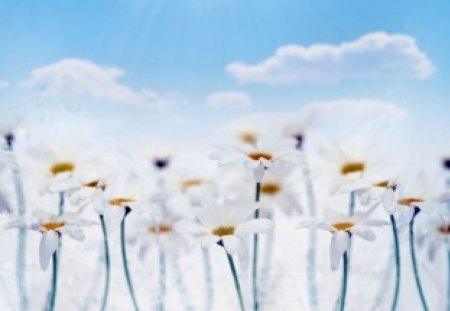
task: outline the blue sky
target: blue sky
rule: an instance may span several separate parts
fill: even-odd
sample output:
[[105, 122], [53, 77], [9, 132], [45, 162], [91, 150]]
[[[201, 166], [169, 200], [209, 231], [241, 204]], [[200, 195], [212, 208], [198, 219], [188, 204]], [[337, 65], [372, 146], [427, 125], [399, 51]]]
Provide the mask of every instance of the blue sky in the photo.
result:
[[[193, 129], [200, 119], [206, 126], [220, 123], [239, 115], [256, 111], [292, 111], [310, 101], [321, 101], [352, 97], [378, 98], [396, 103], [413, 114], [421, 114], [415, 122], [425, 122], [433, 130], [438, 130], [447, 123], [450, 112], [448, 85], [450, 81], [450, 47], [448, 41], [450, 34], [450, 1], [366, 1], [238, 0], [135, 0], [55, 1], [4, 1], [0, 3], [0, 80], [8, 81], [12, 86], [0, 90], [0, 109], [6, 112], [48, 101], [35, 97], [34, 91], [21, 85], [29, 79], [32, 70], [69, 58], [85, 60], [100, 66], [120, 68], [124, 74], [117, 80], [135, 90], [150, 89], [159, 93], [177, 94], [184, 99], [180, 106], [161, 111], [145, 110], [116, 103], [104, 103], [102, 99], [84, 100], [80, 103], [58, 99], [59, 104], [52, 101], [51, 107], [64, 110], [65, 106], [77, 105], [77, 113], [98, 116], [99, 122], [104, 123], [117, 119], [135, 121], [137, 131], [146, 129], [146, 123], [166, 123], [164, 118], [177, 121], [180, 115], [188, 119]], [[280, 85], [269, 85], [262, 83], [240, 83], [226, 71], [227, 65], [237, 61], [249, 64], [257, 64], [272, 56], [278, 48], [290, 44], [307, 47], [313, 44], [326, 44], [337, 45], [355, 40], [366, 34], [379, 31], [406, 35], [416, 40], [417, 48], [428, 57], [437, 70], [426, 79], [408, 78], [391, 78], [387, 75], [376, 79], [346, 79], [333, 83], [292, 83]], [[244, 109], [212, 109], [204, 104], [208, 94], [225, 91], [245, 92], [252, 98], [252, 105]]]

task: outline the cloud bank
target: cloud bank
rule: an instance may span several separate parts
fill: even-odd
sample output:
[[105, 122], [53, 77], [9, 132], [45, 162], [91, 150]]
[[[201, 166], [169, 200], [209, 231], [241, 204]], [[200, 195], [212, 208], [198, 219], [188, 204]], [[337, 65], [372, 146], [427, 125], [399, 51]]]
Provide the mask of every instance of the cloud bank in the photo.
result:
[[103, 67], [87, 60], [77, 59], [64, 59], [55, 63], [32, 70], [30, 79], [24, 83], [26, 86], [37, 88], [40, 96], [49, 97], [64, 95], [82, 99], [89, 99], [128, 104], [146, 107], [151, 107], [164, 108], [175, 105], [183, 101], [182, 97], [175, 93], [161, 94], [151, 89], [136, 90], [118, 80], [125, 74], [123, 70], [115, 67]]
[[226, 68], [226, 72], [240, 82], [272, 84], [303, 83], [309, 82], [318, 83], [324, 83], [337, 82], [348, 79], [368, 79], [401, 78], [426, 79], [435, 72], [435, 67], [425, 53], [420, 50], [413, 37], [400, 34], [390, 34], [383, 32], [373, 32], [365, 35], [353, 41], [343, 43], [339, 45], [317, 44], [306, 47], [298, 45], [289, 45], [278, 48], [275, 54], [257, 64], [248, 64], [241, 62], [230, 63]]

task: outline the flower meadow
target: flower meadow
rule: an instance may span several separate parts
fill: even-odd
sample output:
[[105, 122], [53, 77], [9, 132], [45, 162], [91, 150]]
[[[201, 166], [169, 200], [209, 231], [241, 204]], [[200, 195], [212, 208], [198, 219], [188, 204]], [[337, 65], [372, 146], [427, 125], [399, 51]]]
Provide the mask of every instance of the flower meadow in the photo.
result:
[[215, 133], [211, 143], [200, 142], [199, 136], [182, 143], [160, 140], [111, 137], [78, 120], [79, 129], [63, 122], [56, 127], [49, 123], [29, 124], [24, 119], [1, 123], [0, 180], [0, 310], [83, 310], [228, 311], [313, 310], [450, 310], [450, 191], [450, 154], [441, 148], [417, 145], [400, 120], [378, 116], [392, 116], [386, 106], [367, 107], [364, 103], [353, 106], [311, 105], [284, 115], [260, 114], [240, 117]]

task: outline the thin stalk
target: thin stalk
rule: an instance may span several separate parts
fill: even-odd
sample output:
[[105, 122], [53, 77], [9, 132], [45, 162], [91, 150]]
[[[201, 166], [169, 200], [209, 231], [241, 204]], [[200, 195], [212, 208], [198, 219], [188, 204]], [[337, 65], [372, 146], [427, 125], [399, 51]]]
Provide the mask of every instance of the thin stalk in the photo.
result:
[[414, 208], [414, 213], [412, 218], [409, 224], [409, 236], [410, 252], [412, 263], [415, 279], [416, 284], [424, 311], [429, 311], [426, 301], [421, 282], [419, 274], [417, 265], [417, 261], [415, 251], [414, 225], [415, 218], [419, 214], [420, 210], [419, 208], [415, 207]]
[[58, 250], [57, 250], [53, 253], [52, 258], [52, 278], [51, 291], [48, 309], [48, 311], [53, 311], [55, 306], [56, 297], [57, 291], [58, 271]]
[[173, 272], [174, 283], [175, 283], [182, 302], [184, 303], [184, 310], [189, 311], [193, 311], [194, 309], [191, 302], [189, 295], [187, 291], [185, 283], [183, 279], [183, 275], [179, 266], [178, 260], [175, 258], [171, 258], [170, 262], [172, 266]]
[[166, 280], [166, 261], [164, 251], [160, 246], [159, 253], [159, 291], [157, 305], [157, 310], [160, 311], [164, 311], [165, 309], [165, 304]]
[[[316, 228], [312, 227], [309, 230], [307, 254], [307, 273], [309, 300], [310, 310], [314, 311], [318, 309], [318, 300], [316, 276], [316, 247], [317, 233]], [[316, 218], [316, 204], [314, 190], [310, 173], [308, 168], [304, 168], [303, 173], [304, 177], [306, 194], [308, 201], [308, 211], [311, 218], [314, 219]]]
[[349, 216], [354, 216], [355, 210], [355, 191], [351, 191], [350, 193], [349, 208]]
[[[270, 231], [265, 237], [266, 242], [265, 245], [263, 259], [263, 264], [261, 270], [261, 275], [259, 285], [260, 283], [260, 289], [259, 293], [260, 299], [261, 309], [263, 309], [264, 304], [270, 290], [270, 277], [272, 269], [273, 255], [273, 251], [274, 245], [275, 235], [274, 231]], [[270, 210], [266, 218], [273, 221], [274, 215], [273, 210]]]
[[225, 251], [233, 278], [234, 282], [234, 283], [239, 301], [240, 309], [241, 311], [245, 311], [244, 301], [243, 298], [237, 273], [233, 258], [231, 255], [226, 252], [226, 249]]
[[214, 292], [213, 284], [212, 279], [212, 274], [210, 258], [209, 250], [205, 248], [202, 248], [202, 254], [204, 270], [205, 283], [206, 287], [206, 310], [208, 311], [213, 310]]
[[345, 309], [345, 301], [347, 292], [348, 274], [348, 266], [349, 264], [348, 259], [348, 255], [346, 250], [343, 255], [343, 269], [342, 284], [340, 302], [340, 306], [339, 310], [342, 311], [346, 310]]
[[[17, 248], [16, 267], [16, 274], [19, 298], [19, 306], [21, 311], [26, 311], [28, 308], [28, 301], [26, 289], [26, 267], [25, 263], [26, 253], [26, 241], [27, 231], [25, 228], [21, 227], [18, 232]], [[19, 168], [15, 165], [12, 170], [16, 195], [17, 205], [17, 210], [19, 219], [23, 220], [26, 210], [26, 206], [23, 185]], [[13, 139], [11, 139], [7, 145], [7, 149], [13, 154]]]
[[450, 250], [448, 253], [448, 277], [447, 294], [447, 311], [450, 311]]
[[58, 214], [60, 217], [63, 213], [64, 215], [65, 199], [65, 195], [63, 191], [62, 191], [60, 192], [59, 193], [59, 201], [58, 210]]
[[131, 212], [131, 208], [127, 207], [125, 207], [125, 211], [123, 219], [122, 218], [120, 229], [121, 229], [120, 233], [121, 241], [121, 249], [123, 265], [124, 270], [128, 288], [133, 304], [135, 311], [139, 311], [139, 309], [135, 296], [131, 278], [128, 265], [127, 254], [126, 250], [125, 227], [125, 223], [127, 215]]
[[392, 227], [394, 243], [395, 253], [396, 274], [395, 287], [393, 299], [391, 307], [391, 311], [395, 311], [396, 310], [398, 301], [400, 286], [401, 269], [400, 262], [400, 252], [398, 234], [396, 225], [396, 221], [394, 215], [390, 215], [391, 227]]
[[[259, 309], [258, 285], [257, 273], [258, 267], [258, 241], [259, 239], [258, 234], [254, 234], [253, 239], [253, 254], [252, 277], [253, 299], [253, 309], [254, 311], [258, 311]], [[255, 202], [260, 202], [261, 183], [257, 182], [256, 185], [255, 198]], [[254, 216], [255, 219], [258, 219], [260, 215], [260, 211], [258, 207], [255, 211]]]
[[107, 233], [106, 224], [104, 219], [104, 215], [99, 215], [100, 220], [102, 229], [103, 237], [104, 251], [105, 273], [105, 281], [102, 302], [100, 311], [105, 311], [106, 307], [108, 299], [110, 280], [110, 263], [109, 246]]

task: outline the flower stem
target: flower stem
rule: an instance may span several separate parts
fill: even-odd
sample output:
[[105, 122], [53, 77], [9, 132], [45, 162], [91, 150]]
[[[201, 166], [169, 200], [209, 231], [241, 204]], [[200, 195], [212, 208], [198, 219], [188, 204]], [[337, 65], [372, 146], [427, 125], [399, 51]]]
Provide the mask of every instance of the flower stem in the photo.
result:
[[346, 250], [343, 255], [343, 269], [342, 284], [340, 302], [340, 306], [339, 310], [342, 311], [344, 311], [345, 307], [345, 302], [347, 290], [348, 276], [348, 267], [349, 263], [348, 260], [348, 255]]
[[[26, 289], [26, 267], [25, 263], [26, 253], [26, 241], [27, 231], [25, 228], [21, 227], [18, 232], [16, 266], [16, 273], [18, 290], [19, 298], [19, 305], [21, 311], [26, 311], [28, 308], [28, 301]], [[22, 180], [20, 171], [18, 167], [14, 166], [12, 170], [16, 195], [17, 205], [17, 210], [19, 218], [23, 220], [26, 210], [25, 198]], [[11, 142], [7, 147], [12, 154], [13, 151], [13, 143]]]
[[[318, 309], [317, 285], [316, 282], [316, 248], [317, 232], [315, 227], [311, 227], [309, 231], [309, 236], [307, 254], [307, 274], [310, 311], [311, 309], [313, 311]], [[305, 167], [303, 170], [305, 185], [306, 194], [308, 201], [308, 209], [310, 217], [314, 219], [316, 218], [316, 204], [314, 190], [310, 173], [309, 168]]]
[[350, 193], [349, 208], [349, 216], [354, 216], [355, 210], [355, 191], [351, 191]]
[[240, 309], [241, 311], [245, 311], [244, 301], [243, 298], [237, 273], [233, 258], [231, 255], [226, 252], [226, 249], [225, 252], [227, 256], [228, 261], [231, 271], [233, 277], [234, 283], [239, 301]]
[[[258, 283], [257, 277], [258, 259], [258, 234], [254, 234], [253, 239], [253, 254], [252, 277], [253, 299], [253, 309], [254, 311], [258, 311], [259, 310]], [[261, 183], [257, 181], [256, 185], [255, 198], [255, 202], [260, 202]], [[255, 211], [254, 216], [255, 219], [259, 219], [260, 213], [259, 206]]]
[[126, 249], [125, 228], [125, 223], [127, 215], [131, 212], [131, 208], [127, 207], [125, 207], [125, 211], [123, 219], [122, 219], [120, 228], [121, 230], [120, 234], [121, 240], [121, 249], [123, 265], [124, 270], [128, 288], [134, 307], [135, 311], [139, 311], [139, 309], [135, 296], [131, 278], [129, 270]]
[[65, 195], [63, 191], [62, 191], [60, 192], [59, 193], [59, 199], [58, 212], [58, 216], [62, 216], [60, 215], [64, 214], [65, 197]]
[[412, 263], [415, 279], [416, 284], [419, 294], [422, 305], [424, 310], [427, 311], [429, 310], [426, 302], [421, 282], [419, 274], [417, 265], [417, 261], [415, 252], [414, 233], [414, 223], [416, 216], [420, 213], [420, 209], [416, 207], [414, 207], [414, 213], [412, 218], [409, 224], [409, 236], [410, 252]]
[[104, 218], [104, 215], [99, 215], [100, 220], [102, 229], [104, 246], [104, 251], [105, 273], [105, 281], [103, 295], [101, 309], [99, 310], [104, 311], [106, 308], [108, 298], [110, 281], [110, 263], [109, 246], [107, 233], [106, 226]]
[[205, 281], [206, 289], [206, 296], [207, 302], [206, 307], [206, 311], [213, 310], [214, 292], [212, 278], [212, 274], [209, 250], [205, 248], [202, 248], [202, 254], [204, 270]]
[[53, 253], [52, 258], [52, 278], [51, 291], [48, 309], [48, 311], [53, 311], [55, 306], [56, 297], [57, 291], [58, 271], [58, 250], [57, 250]]
[[448, 276], [447, 299], [447, 311], [450, 311], [450, 250], [448, 253]]
[[164, 311], [165, 309], [165, 297], [166, 285], [165, 281], [166, 277], [166, 261], [164, 251], [160, 246], [159, 253], [159, 291], [157, 305], [157, 310], [160, 311]]
[[400, 280], [401, 272], [400, 259], [400, 255], [399, 242], [397, 229], [396, 225], [396, 221], [394, 215], [390, 215], [391, 227], [392, 227], [394, 243], [395, 253], [396, 275], [396, 277], [394, 295], [391, 307], [391, 311], [395, 311], [397, 307], [398, 300], [400, 287]]
[[172, 266], [173, 272], [174, 283], [176, 284], [178, 292], [180, 296], [181, 301], [183, 301], [184, 305], [184, 310], [189, 311], [193, 311], [194, 309], [190, 300], [183, 277], [177, 258], [171, 258], [170, 262]]

